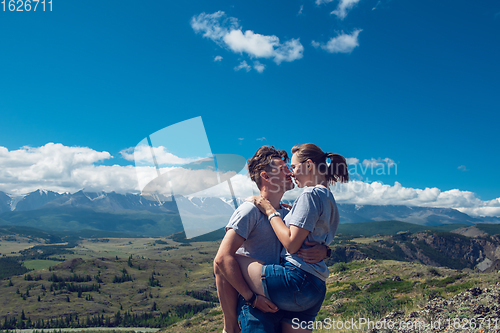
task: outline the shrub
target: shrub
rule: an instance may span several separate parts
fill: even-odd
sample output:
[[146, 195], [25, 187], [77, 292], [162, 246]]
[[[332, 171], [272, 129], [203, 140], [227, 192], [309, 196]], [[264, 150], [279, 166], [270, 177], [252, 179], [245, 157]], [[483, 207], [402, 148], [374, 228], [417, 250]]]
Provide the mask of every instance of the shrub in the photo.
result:
[[331, 272], [334, 273], [339, 273], [348, 270], [348, 268], [346, 264], [342, 262], [337, 262], [339, 263], [335, 263], [331, 268]]
[[397, 304], [394, 299], [394, 296], [390, 293], [385, 292], [378, 295], [369, 296], [365, 296], [361, 298], [361, 302], [362, 310], [369, 316], [376, 317], [380, 317], [391, 311], [396, 308]]

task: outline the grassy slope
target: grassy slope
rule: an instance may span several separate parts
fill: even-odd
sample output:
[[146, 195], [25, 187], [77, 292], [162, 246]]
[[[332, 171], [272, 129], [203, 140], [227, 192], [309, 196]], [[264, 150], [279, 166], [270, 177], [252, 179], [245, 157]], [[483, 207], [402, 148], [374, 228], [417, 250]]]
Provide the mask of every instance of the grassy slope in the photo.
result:
[[426, 226], [398, 221], [380, 221], [378, 222], [356, 223], [340, 224], [337, 230], [337, 234], [360, 235], [366, 236], [383, 235], [393, 235], [399, 232], [410, 232], [412, 233], [426, 230], [449, 231], [467, 226], [460, 224], [451, 224], [436, 226]]
[[[50, 293], [48, 278], [52, 273], [45, 269], [29, 273], [34, 276], [40, 273], [42, 281], [25, 281], [24, 276], [12, 277], [13, 287], [8, 286], [9, 279], [0, 281], [0, 306], [3, 310], [0, 319], [6, 314], [18, 316], [22, 309], [33, 319], [50, 316], [60, 316], [70, 313], [77, 313], [81, 316], [96, 313], [110, 314], [119, 310], [136, 312], [147, 311], [156, 303], [161, 312], [176, 304], [203, 302], [186, 295], [185, 290], [208, 290], [215, 295], [212, 267], [211, 263], [218, 247], [218, 242], [181, 244], [169, 239], [163, 240], [143, 238], [130, 239], [89, 239], [82, 242], [74, 249], [76, 254], [65, 258], [84, 257], [84, 261], [75, 263], [74, 267], [68, 266], [68, 261], [57, 266], [54, 272], [69, 277], [71, 268], [75, 274], [95, 276], [99, 271], [103, 280], [100, 292], [84, 292], [81, 299], [74, 293]], [[493, 283], [496, 274], [478, 274], [466, 269], [467, 275], [462, 276], [458, 271], [444, 268], [434, 268], [412, 263], [365, 260], [331, 267], [337, 274], [331, 276], [328, 282], [328, 293], [320, 317], [365, 315], [369, 312], [373, 316], [384, 315], [380, 312], [372, 313], [376, 309], [404, 307], [408, 309], [417, 308], [426, 302], [430, 295], [447, 296], [472, 286]], [[169, 328], [168, 332], [206, 332], [221, 328], [222, 318], [219, 308], [204, 310], [202, 314]], [[116, 284], [112, 283], [114, 276], [120, 276], [124, 267], [135, 281]], [[162, 288], [148, 286], [148, 281], [154, 271], [160, 274], [154, 276], [161, 282]], [[393, 230], [405, 231], [408, 223], [396, 222]], [[134, 267], [130, 268], [126, 260], [130, 254], [134, 255]], [[385, 280], [394, 275], [399, 275], [402, 281]], [[387, 304], [375, 303], [374, 295]], [[353, 290], [351, 285], [353, 281], [361, 290]], [[85, 295], [92, 295], [93, 301], [85, 301]], [[22, 299], [29, 288], [30, 296]], [[46, 288], [45, 293], [41, 289], [42, 283]], [[66, 296], [70, 297], [70, 302], [66, 302]], [[20, 294], [15, 293], [19, 287]]]
[[[77, 313], [80, 317], [88, 315], [115, 313], [119, 310], [135, 313], [149, 312], [156, 302], [158, 311], [167, 312], [172, 306], [180, 304], [195, 304], [204, 302], [186, 295], [186, 291], [208, 291], [215, 296], [212, 262], [218, 243], [184, 245], [170, 241], [157, 243], [149, 238], [149, 243], [141, 243], [135, 245], [144, 248], [141, 253], [147, 255], [148, 258], [135, 254], [132, 260], [133, 267], [128, 266], [128, 256], [116, 257], [115, 253], [126, 254], [132, 249], [120, 249], [120, 243], [114, 245], [117, 249], [111, 257], [108, 250], [99, 253], [101, 242], [87, 243], [87, 249], [93, 255], [87, 255], [85, 260], [79, 259], [69, 260], [52, 267], [51, 271], [44, 269], [28, 272], [32, 277], [41, 276], [41, 281], [25, 281], [25, 275], [16, 276], [0, 281], [0, 306], [1, 310], [0, 321], [6, 316], [19, 316], [22, 310], [33, 321], [39, 318], [59, 317]], [[99, 275], [102, 281], [100, 291], [83, 292], [80, 298], [77, 292], [70, 292], [63, 290], [50, 291], [51, 283], [48, 279], [54, 274], [67, 278], [74, 274], [92, 277], [92, 282], [74, 283], [83, 286], [98, 284], [94, 276]], [[123, 275], [124, 268], [134, 281], [113, 284], [114, 277]], [[162, 287], [151, 287], [149, 280], [152, 274]], [[144, 241], [144, 239], [129, 239], [126, 245], [133, 246], [135, 241]], [[93, 301], [87, 301], [86, 297], [92, 297]], [[11, 279], [13, 286], [8, 286]], [[26, 296], [28, 290], [30, 296]]]
[[26, 268], [30, 270], [34, 270], [49, 269], [49, 267], [59, 264], [60, 264], [60, 261], [46, 260], [27, 260], [23, 262], [23, 263]]
[[475, 226], [479, 229], [489, 234], [490, 235], [495, 235], [500, 234], [500, 224], [476, 224]]
[[[317, 320], [328, 318], [335, 319], [353, 318], [356, 322], [361, 317], [373, 320], [379, 319], [392, 310], [401, 309], [408, 313], [422, 308], [431, 299], [438, 296], [449, 297], [474, 286], [488, 286], [497, 282], [497, 274], [492, 273], [488, 274], [474, 272], [470, 270], [458, 271], [441, 267], [436, 268], [415, 263], [409, 263], [394, 261], [384, 261], [365, 260], [331, 267], [331, 271], [340, 270], [336, 273], [332, 273], [327, 281], [327, 294]], [[207, 309], [189, 319], [184, 320], [161, 330], [167, 333], [200, 333], [221, 331], [223, 326], [221, 308]], [[402, 281], [392, 281], [395, 276], [399, 277]], [[315, 330], [315, 332], [332, 332], [328, 330]]]

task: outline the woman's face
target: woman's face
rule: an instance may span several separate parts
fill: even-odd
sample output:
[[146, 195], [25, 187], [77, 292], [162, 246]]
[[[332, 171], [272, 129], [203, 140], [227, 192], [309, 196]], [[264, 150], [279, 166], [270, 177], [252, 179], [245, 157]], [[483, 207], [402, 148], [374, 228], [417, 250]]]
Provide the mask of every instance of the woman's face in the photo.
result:
[[296, 183], [299, 188], [306, 186], [307, 176], [308, 178], [307, 165], [307, 161], [305, 162], [300, 162], [296, 154], [293, 154], [291, 160], [291, 166], [292, 176], [294, 179]]

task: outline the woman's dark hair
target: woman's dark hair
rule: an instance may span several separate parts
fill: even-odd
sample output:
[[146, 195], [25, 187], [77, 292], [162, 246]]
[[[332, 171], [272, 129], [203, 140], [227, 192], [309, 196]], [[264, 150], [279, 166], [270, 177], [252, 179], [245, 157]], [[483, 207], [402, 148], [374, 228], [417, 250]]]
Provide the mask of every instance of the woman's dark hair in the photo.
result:
[[287, 152], [283, 150], [278, 150], [271, 146], [261, 146], [257, 151], [252, 158], [248, 160], [248, 168], [249, 174], [251, 178], [257, 185], [260, 190], [261, 184], [261, 178], [260, 174], [262, 171], [266, 171], [270, 172], [273, 168], [272, 161], [274, 158], [278, 158], [282, 160], [286, 163], [289, 158]]
[[[291, 152], [296, 155], [298, 159], [301, 163], [311, 159], [312, 162], [316, 164], [318, 172], [326, 177], [326, 179], [329, 185], [336, 182], [346, 183], [349, 180], [347, 164], [345, 158], [339, 154], [331, 153], [325, 153], [316, 144], [306, 143], [308, 144], [297, 145], [292, 148]], [[330, 159], [330, 165], [327, 164], [327, 159]]]

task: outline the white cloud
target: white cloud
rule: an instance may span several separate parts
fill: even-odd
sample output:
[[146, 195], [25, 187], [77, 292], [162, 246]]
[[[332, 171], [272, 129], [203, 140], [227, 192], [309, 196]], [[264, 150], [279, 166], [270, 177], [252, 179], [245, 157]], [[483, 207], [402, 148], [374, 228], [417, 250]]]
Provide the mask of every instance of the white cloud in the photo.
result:
[[364, 167], [379, 167], [387, 165], [387, 166], [391, 167], [395, 164], [394, 160], [393, 160], [389, 158], [383, 158], [385, 159], [380, 158], [376, 159], [373, 158], [369, 160], [368, 159], [364, 159], [362, 163]]
[[335, 10], [330, 13], [336, 15], [339, 19], [343, 20], [347, 15], [348, 11], [354, 7], [360, 0], [340, 0], [340, 1], [336, 10]]
[[358, 204], [387, 205], [402, 205], [428, 207], [434, 207], [453, 208], [469, 214], [473, 216], [483, 215], [488, 216], [499, 216], [492, 213], [500, 214], [500, 198], [486, 202], [481, 200], [472, 192], [455, 189], [443, 191], [437, 188], [427, 188], [423, 189], [403, 187], [399, 182], [395, 182], [393, 186], [384, 184], [377, 182], [367, 183], [359, 181], [353, 181], [346, 184], [338, 185], [332, 188], [335, 196], [338, 202], [344, 202]]
[[359, 163], [359, 159], [355, 158], [346, 158], [346, 161], [348, 165], [354, 165]]
[[315, 3], [318, 5], [325, 4], [335, 1], [333, 0], [316, 0]]
[[313, 40], [311, 44], [316, 48], [321, 48], [326, 51], [330, 53], [349, 53], [353, 51], [359, 44], [358, 40], [358, 36], [362, 29], [357, 29], [352, 34], [348, 34], [342, 33], [335, 37], [333, 37], [325, 44], [314, 41]]
[[387, 158], [377, 158], [365, 159], [361, 162], [356, 158], [348, 158], [346, 160], [349, 167], [349, 174], [354, 181], [354, 179], [361, 180], [367, 177], [374, 177], [389, 175], [397, 175], [398, 167], [394, 160]]
[[247, 53], [252, 56], [259, 58], [269, 58], [273, 56], [274, 52], [274, 46], [279, 42], [279, 38], [275, 36], [267, 36], [253, 33], [252, 31], [248, 30], [244, 33], [240, 30], [233, 30], [226, 34], [223, 39], [230, 49], [236, 53]]
[[253, 67], [257, 72], [262, 73], [264, 71], [265, 67], [266, 66], [262, 64], [258, 61], [255, 61]]
[[500, 197], [489, 201], [481, 202], [475, 207], [464, 207], [458, 210], [462, 212], [472, 216], [484, 216], [491, 217], [493, 216], [500, 217]]
[[214, 58], [214, 62], [218, 62], [222, 61], [223, 57], [219, 55]]
[[[236, 197], [244, 199], [252, 195], [259, 193], [255, 183], [252, 182], [248, 176], [240, 174], [231, 175], [230, 179], [233, 190]], [[228, 199], [232, 198], [231, 193], [227, 184], [222, 183], [218, 185], [207, 187], [200, 186], [199, 188], [194, 187], [191, 189], [196, 192], [192, 192], [189, 196], [200, 197], [222, 197]], [[190, 183], [195, 183], [191, 180], [190, 178]], [[200, 177], [204, 175], [200, 173]]]
[[[0, 164], [2, 168], [17, 167], [33, 167], [31, 171], [39, 171], [43, 170], [49, 172], [57, 171], [65, 173], [72, 167], [96, 162], [112, 158], [108, 152], [100, 152], [84, 147], [68, 147], [61, 144], [48, 143], [41, 147], [35, 148], [27, 146], [23, 147], [18, 150], [10, 151], [4, 147], [0, 147]], [[53, 171], [47, 170], [47, 167], [51, 167]]]
[[[112, 158], [111, 154], [105, 151], [101, 152], [85, 147], [70, 147], [60, 144], [49, 143], [40, 147], [23, 147], [17, 150], [10, 151], [4, 147], [0, 147], [0, 190], [9, 193], [16, 195], [24, 194], [39, 189], [45, 189], [60, 192], [82, 189], [83, 185], [74, 180], [76, 170], [89, 170], [89, 168], [96, 168], [95, 163]], [[101, 177], [100, 173], [97, 177], [90, 177], [94, 180]], [[100, 179], [100, 181], [105, 181], [105, 179]], [[90, 178], [87, 182], [91, 182]]]
[[[87, 191], [103, 191], [110, 192], [114, 191], [120, 193], [138, 193], [139, 191], [137, 176], [138, 169], [144, 169], [139, 171], [142, 172], [148, 169], [152, 170], [154, 168], [148, 168], [144, 167], [140, 168], [136, 168], [132, 166], [121, 166], [117, 165], [109, 166], [102, 166], [89, 165], [84, 167], [74, 169], [68, 179], [64, 179], [64, 182], [59, 187], [59, 192], [73, 192], [80, 189], [84, 189]], [[54, 190], [54, 187], [50, 188], [44, 186], [41, 188]]]
[[278, 64], [284, 61], [290, 62], [302, 58], [303, 47], [298, 39], [294, 39], [281, 43], [278, 37], [273, 35], [261, 35], [250, 30], [242, 31], [237, 19], [232, 17], [227, 18], [224, 12], [221, 11], [211, 14], [202, 13], [197, 16], [193, 16], [191, 20], [191, 26], [196, 33], [203, 33], [203, 36], [212, 40], [222, 47], [225, 47], [235, 53], [246, 54], [252, 58], [259, 58], [272, 59]]
[[456, 169], [458, 169], [462, 171], [469, 171], [466, 167], [465, 165], [461, 165]]
[[235, 71], [238, 71], [242, 69], [246, 70], [248, 73], [251, 69], [251, 68], [247, 63], [246, 61], [242, 61], [239, 65], [234, 68]]
[[278, 36], [268, 36], [254, 33], [253, 31], [248, 30], [243, 33], [241, 30], [233, 30], [224, 36], [223, 40], [232, 51], [236, 53], [247, 53], [250, 57], [259, 58], [274, 58], [274, 61], [278, 64], [284, 61], [290, 62], [302, 58], [303, 47], [298, 39], [292, 39], [282, 44], [280, 44]]
[[234, 29], [238, 29], [239, 26], [236, 18], [226, 18], [224, 11], [218, 11], [218, 12], [211, 14], [202, 13], [197, 16], [193, 16], [191, 20], [191, 26], [196, 33], [203, 33], [203, 37], [208, 38], [220, 44], [223, 38], [230, 30]]
[[[144, 145], [139, 145], [139, 146], [126, 149], [120, 151], [120, 155], [126, 160], [131, 161], [136, 161], [136, 165], [143, 166], [154, 166], [151, 153], [151, 147]], [[200, 157], [190, 158], [181, 158], [173, 154], [168, 152], [166, 147], [162, 146], [153, 147], [153, 149], [158, 165], [162, 166], [169, 165], [178, 165], [187, 164], [197, 160], [202, 159]]]
[[303, 12], [303, 5], [301, 5], [299, 11], [297, 15], [301, 15]]
[[303, 57], [303, 52], [304, 48], [298, 39], [291, 39], [278, 47], [275, 51], [274, 61], [278, 64], [284, 61], [289, 62], [299, 59]]
[[263, 141], [267, 139], [264, 137], [259, 138], [255, 139], [258, 141]]
[[[500, 216], [500, 198], [488, 201], [482, 201], [472, 192], [455, 189], [443, 191], [437, 188], [427, 188], [423, 189], [403, 187], [399, 182], [395, 182], [393, 186], [376, 182], [368, 183], [356, 180], [352, 180], [348, 183], [333, 185], [331, 189], [338, 203], [344, 203], [364, 205], [401, 205], [427, 207], [453, 208], [472, 216]], [[294, 200], [303, 190], [296, 188], [286, 193], [284, 198], [288, 200]]]
[[[248, 73], [252, 68], [252, 66], [248, 65], [249, 64], [245, 61], [242, 61], [239, 65], [234, 68], [235, 71], [238, 71], [242, 69], [246, 70]], [[261, 73], [264, 71], [265, 67], [266, 66], [262, 64], [258, 61], [254, 61], [253, 64], [253, 70], [254, 68], [257, 72]]]
[[[4, 147], [0, 147], [0, 191], [16, 195], [20, 195], [40, 189], [44, 189], [59, 192], [75, 192], [83, 188], [89, 191], [115, 191], [119, 193], [132, 192], [138, 193], [148, 182], [157, 177], [157, 172], [154, 166], [140, 166], [100, 165], [99, 163], [113, 158], [107, 151], [97, 151], [87, 147], [70, 147], [59, 144], [49, 143], [40, 147], [25, 147], [11, 151]], [[346, 184], [339, 184], [331, 187], [336, 199], [339, 203], [382, 205], [399, 205], [454, 208], [472, 216], [500, 216], [500, 198], [484, 201], [478, 198], [475, 193], [456, 189], [445, 191], [435, 188], [408, 188], [397, 182], [392, 185], [375, 182], [369, 183], [358, 180], [353, 180]], [[159, 173], [172, 175], [171, 184], [186, 193], [202, 190], [213, 185], [215, 179], [213, 170], [186, 170], [181, 168], [163, 167]], [[237, 196], [242, 197], [251, 190], [256, 191], [254, 184], [250, 182], [246, 176], [233, 174], [227, 176], [233, 176], [231, 182]], [[365, 160], [360, 163], [358, 158], [347, 158], [348, 163], [359, 166], [368, 167], [374, 163], [381, 163], [386, 166], [394, 162], [391, 158]], [[169, 162], [187, 162], [170, 154], [162, 147], [158, 147], [159, 158]], [[286, 193], [285, 198], [292, 200], [302, 191], [298, 188]], [[132, 157], [130, 149], [121, 151], [122, 156], [130, 161]], [[210, 190], [218, 195], [226, 195], [217, 188]], [[139, 152], [146, 153], [145, 149]]]
[[[16, 195], [22, 195], [40, 189], [50, 190], [61, 193], [66, 192], [75, 192], [83, 188], [88, 191], [113, 191], [121, 193], [130, 192], [140, 192], [139, 181], [145, 186], [149, 181], [157, 176], [156, 168], [150, 163], [139, 167], [114, 165], [110, 166], [98, 164], [102, 161], [112, 159], [111, 154], [105, 151], [100, 152], [87, 147], [70, 147], [59, 144], [49, 143], [40, 147], [23, 147], [17, 150], [10, 151], [4, 147], [0, 147], [0, 191]], [[167, 152], [164, 147], [157, 147], [155, 151], [159, 164], [184, 164], [196, 159], [182, 159]], [[134, 161], [133, 147], [120, 152], [124, 159]], [[151, 154], [148, 146], [137, 150], [138, 154], [144, 161], [148, 160], [147, 154]], [[163, 168], [159, 170], [163, 173], [173, 168]]]

